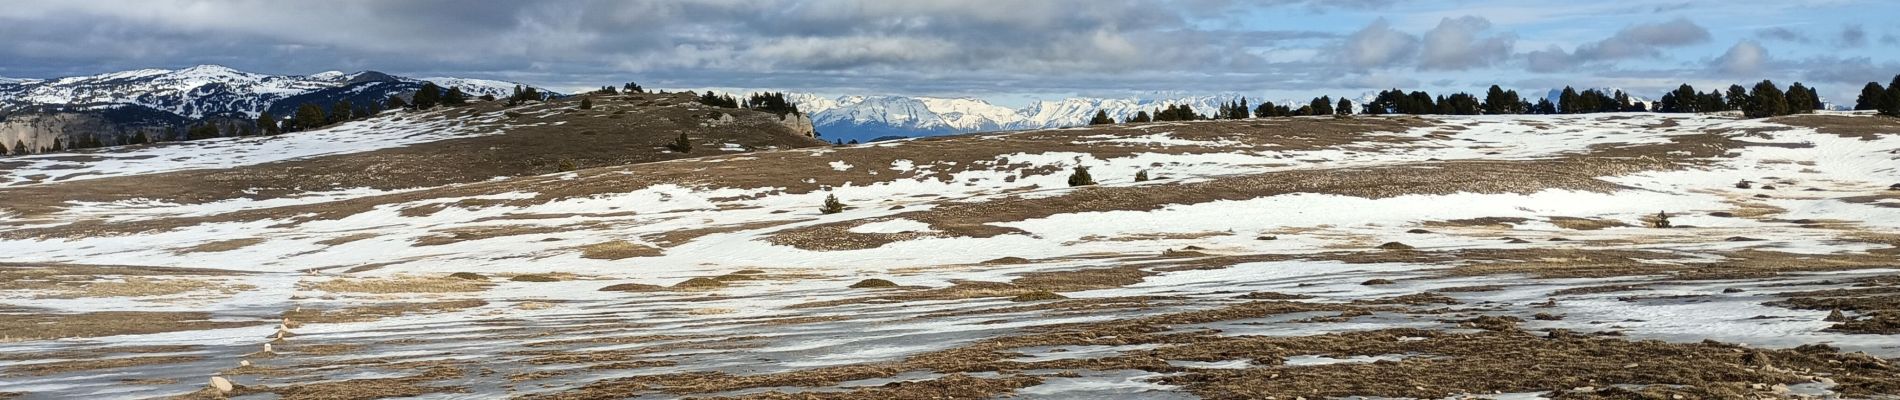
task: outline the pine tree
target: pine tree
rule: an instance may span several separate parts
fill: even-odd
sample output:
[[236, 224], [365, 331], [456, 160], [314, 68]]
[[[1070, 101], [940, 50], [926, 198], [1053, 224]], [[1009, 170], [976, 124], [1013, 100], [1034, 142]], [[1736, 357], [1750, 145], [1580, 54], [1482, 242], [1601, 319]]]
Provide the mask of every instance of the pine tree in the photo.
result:
[[410, 107], [400, 96], [392, 95], [387, 99], [385, 109], [398, 110]]
[[300, 130], [306, 130], [319, 128], [325, 124], [326, 118], [322, 109], [313, 103], [306, 103], [299, 106], [294, 117], [296, 124]]
[[1068, 184], [1073, 187], [1093, 185], [1096, 183], [1089, 174], [1087, 167], [1080, 166], [1076, 166], [1068, 179]]
[[441, 88], [432, 82], [425, 82], [422, 86], [411, 98], [411, 102], [417, 110], [424, 110], [432, 108], [439, 104], [441, 100]]
[[577, 108], [585, 110], [593, 108], [593, 104], [590, 96], [583, 96]]
[[693, 147], [689, 137], [684, 133], [680, 133], [674, 142], [668, 145], [667, 148], [678, 153], [689, 153]]
[[1143, 110], [1137, 112], [1134, 116], [1129, 119], [1128, 123], [1144, 123], [1151, 122], [1154, 120], [1147, 111]]
[[1785, 94], [1788, 111], [1789, 114], [1794, 114], [1811, 113], [1817, 106], [1812, 99], [1814, 98], [1807, 87], [1797, 81], [1789, 87]]
[[1764, 118], [1788, 114], [1786, 99], [1784, 92], [1771, 81], [1765, 80], [1755, 84], [1749, 96], [1750, 102], [1745, 110], [1745, 115], [1750, 118]]
[[6, 156], [10, 154], [9, 150], [6, 145], [3, 144], [5, 143], [0, 143], [0, 156]]
[[347, 100], [339, 100], [336, 104], [332, 106], [331, 110], [328, 116], [329, 123], [333, 124], [350, 120], [353, 112], [351, 103]]
[[1329, 96], [1323, 96], [1313, 100], [1310, 105], [1313, 115], [1333, 115], [1333, 104]]
[[1150, 180], [1150, 178], [1147, 170], [1141, 170], [1135, 175], [1134, 180], [1136, 182], [1144, 182]]
[[1859, 111], [1876, 111], [1882, 109], [1882, 103], [1886, 95], [1886, 89], [1881, 86], [1878, 82], [1868, 82], [1860, 94], [1857, 98], [1854, 110]]
[[268, 111], [263, 111], [259, 116], [256, 122], [256, 125], [260, 132], [266, 135], [275, 135], [281, 133], [276, 117]]
[[1561, 92], [1557, 106], [1560, 114], [1575, 114], [1581, 112], [1579, 107], [1581, 100], [1581, 96], [1573, 88], [1566, 86]]
[[1105, 110], [1098, 110], [1098, 112], [1093, 116], [1089, 122], [1089, 125], [1103, 125], [1112, 124], [1115, 122], [1106, 114]]
[[468, 96], [458, 88], [451, 88], [446, 92], [440, 100], [441, 104], [447, 106], [459, 106], [467, 104]]
[[1900, 117], [1900, 74], [1896, 76], [1886, 89], [1886, 94], [1884, 98], [1880, 103], [1879, 114], [1894, 117]]
[[820, 210], [822, 214], [835, 214], [840, 213], [846, 209], [845, 204], [838, 200], [835, 194], [829, 194]]
[[1335, 115], [1342, 116], [1349, 116], [1353, 114], [1353, 103], [1349, 100], [1343, 98], [1339, 100], [1335, 109]]
[[1726, 90], [1725, 97], [1725, 108], [1732, 111], [1737, 110], [1743, 110], [1747, 108], [1750, 101], [1750, 97], [1746, 88], [1738, 84], [1733, 84]]
[[13, 148], [12, 153], [15, 155], [25, 155], [30, 153], [30, 148], [21, 140], [16, 140], [16, 144]]

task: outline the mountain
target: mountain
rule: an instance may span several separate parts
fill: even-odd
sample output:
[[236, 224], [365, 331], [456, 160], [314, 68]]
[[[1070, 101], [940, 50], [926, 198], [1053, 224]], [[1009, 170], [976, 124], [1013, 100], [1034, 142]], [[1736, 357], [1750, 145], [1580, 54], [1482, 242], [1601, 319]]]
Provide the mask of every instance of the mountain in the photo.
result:
[[255, 118], [261, 111], [293, 108], [302, 102], [289, 100], [329, 100], [349, 98], [379, 99], [413, 90], [426, 81], [448, 88], [459, 88], [473, 96], [485, 94], [507, 96], [515, 83], [479, 79], [445, 78], [412, 79], [371, 71], [351, 73], [332, 71], [308, 75], [273, 75], [245, 72], [218, 65], [200, 65], [177, 70], [146, 69], [42, 80], [0, 78], [0, 112], [11, 112], [45, 106], [73, 108], [102, 105], [127, 105], [145, 107], [190, 119], [224, 116]]
[[[302, 104], [318, 104], [327, 108], [344, 100], [356, 105], [379, 103], [391, 96], [408, 96], [430, 81], [445, 88], [458, 88], [472, 97], [487, 95], [503, 97], [512, 93], [515, 83], [491, 80], [444, 77], [413, 79], [372, 71], [349, 73], [330, 71], [307, 75], [273, 75], [245, 72], [218, 65], [201, 65], [183, 69], [145, 69], [41, 80], [0, 77], [0, 142], [36, 149], [65, 148], [61, 144], [89, 143], [112, 145], [131, 143], [134, 139], [157, 140], [177, 140], [181, 126], [204, 123], [244, 125], [266, 111], [280, 117], [289, 116]], [[535, 88], [546, 93], [556, 93], [542, 88]]]
[[786, 97], [811, 117], [816, 128], [828, 139], [867, 141], [890, 136], [929, 136], [971, 132], [1054, 128], [1084, 125], [1099, 109], [1117, 120], [1126, 119], [1141, 111], [1153, 112], [1171, 105], [1189, 105], [1202, 114], [1210, 113], [1223, 103], [1239, 99], [1239, 95], [1191, 96], [1167, 93], [1152, 93], [1146, 96], [1126, 98], [1073, 98], [1035, 102], [1020, 108], [1011, 108], [972, 98], [911, 97], [905, 96], [848, 96], [828, 97], [799, 93], [788, 93]]

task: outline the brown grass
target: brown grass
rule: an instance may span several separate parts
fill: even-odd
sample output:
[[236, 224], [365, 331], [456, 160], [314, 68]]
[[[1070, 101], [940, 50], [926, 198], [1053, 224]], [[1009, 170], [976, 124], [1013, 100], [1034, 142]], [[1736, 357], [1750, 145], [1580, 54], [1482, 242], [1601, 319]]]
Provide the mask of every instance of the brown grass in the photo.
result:
[[663, 251], [654, 247], [637, 244], [622, 240], [615, 240], [580, 247], [583, 258], [593, 259], [616, 260], [637, 257], [655, 257], [664, 255]]
[[48, 362], [18, 365], [4, 368], [8, 374], [15, 375], [42, 376], [82, 371], [88, 371], [191, 362], [202, 360], [204, 356], [186, 355], [175, 356], [155, 356], [112, 358]]
[[1626, 227], [1631, 225], [1616, 220], [1569, 217], [1549, 217], [1549, 222], [1564, 229], [1579, 230], [1597, 230], [1615, 227]]
[[335, 293], [364, 293], [383, 294], [406, 293], [454, 293], [483, 291], [493, 285], [486, 282], [474, 281], [443, 276], [437, 277], [409, 276], [404, 275], [385, 278], [336, 278], [314, 283], [304, 282], [298, 284], [309, 289]]
[[72, 314], [60, 314], [41, 311], [22, 314], [0, 314], [0, 337], [9, 340], [30, 340], [72, 338], [81, 338], [227, 328], [260, 325], [262, 321], [210, 321], [211, 314], [202, 312], [139, 312], [115, 311]]
[[486, 301], [475, 299], [463, 299], [428, 302], [409, 302], [368, 305], [326, 310], [307, 308], [284, 312], [282, 316], [298, 323], [343, 323], [376, 321], [382, 319], [414, 314], [423, 314], [451, 312], [488, 305]]
[[235, 250], [265, 242], [265, 238], [244, 238], [209, 242], [189, 247], [176, 250], [174, 252], [179, 254], [194, 253], [203, 253], [222, 252]]

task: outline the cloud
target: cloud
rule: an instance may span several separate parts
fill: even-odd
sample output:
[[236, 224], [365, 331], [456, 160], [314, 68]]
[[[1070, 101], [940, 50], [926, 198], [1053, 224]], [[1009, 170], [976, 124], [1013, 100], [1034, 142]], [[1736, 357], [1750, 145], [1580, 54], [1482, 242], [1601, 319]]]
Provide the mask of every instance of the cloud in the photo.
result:
[[1841, 47], [1860, 47], [1866, 45], [1868, 40], [1868, 35], [1862, 26], [1856, 24], [1844, 25], [1837, 42]]
[[1708, 42], [1712, 36], [1707, 29], [1687, 19], [1678, 18], [1666, 22], [1632, 25], [1624, 28], [1608, 38], [1578, 46], [1574, 51], [1567, 52], [1555, 46], [1525, 54], [1527, 65], [1532, 72], [1555, 72], [1573, 69], [1586, 64], [1605, 63], [1626, 59], [1660, 57], [1664, 48], [1680, 47]]
[[1387, 20], [1380, 18], [1358, 31], [1348, 36], [1341, 44], [1339, 53], [1345, 63], [1359, 70], [1394, 65], [1407, 60], [1418, 51], [1419, 41], [1416, 37], [1393, 29]]
[[1767, 50], [1758, 43], [1752, 40], [1741, 40], [1719, 57], [1710, 62], [1710, 68], [1734, 76], [1752, 76], [1761, 72], [1764, 66], [1770, 62], [1770, 56]]
[[1419, 68], [1425, 70], [1464, 70], [1491, 65], [1510, 56], [1515, 38], [1509, 34], [1485, 37], [1479, 35], [1491, 27], [1491, 23], [1482, 17], [1467, 16], [1458, 18], [1445, 18], [1433, 29], [1424, 33]]
[[1812, 39], [1802, 33], [1798, 32], [1782, 27], [1772, 27], [1770, 28], [1763, 28], [1756, 31], [1755, 36], [1762, 39], [1798, 43], [1811, 43]]

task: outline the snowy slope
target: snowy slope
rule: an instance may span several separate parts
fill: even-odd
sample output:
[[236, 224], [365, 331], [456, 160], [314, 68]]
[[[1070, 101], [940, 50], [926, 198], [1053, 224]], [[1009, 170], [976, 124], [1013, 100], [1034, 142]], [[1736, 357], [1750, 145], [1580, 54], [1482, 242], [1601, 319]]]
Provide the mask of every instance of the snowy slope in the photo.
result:
[[[145, 69], [44, 80], [8, 79], [0, 80], [0, 111], [36, 106], [85, 106], [103, 104], [137, 105], [193, 119], [217, 115], [240, 115], [254, 117], [280, 100], [319, 91], [342, 88], [367, 81], [421, 82], [414, 79], [396, 77], [372, 71], [349, 74], [338, 71], [330, 71], [309, 75], [271, 75], [245, 72], [218, 65], [201, 65], [183, 69]], [[510, 93], [515, 83], [488, 80], [455, 78], [427, 78], [443, 86], [459, 88], [474, 95], [489, 94], [500, 96]]]

